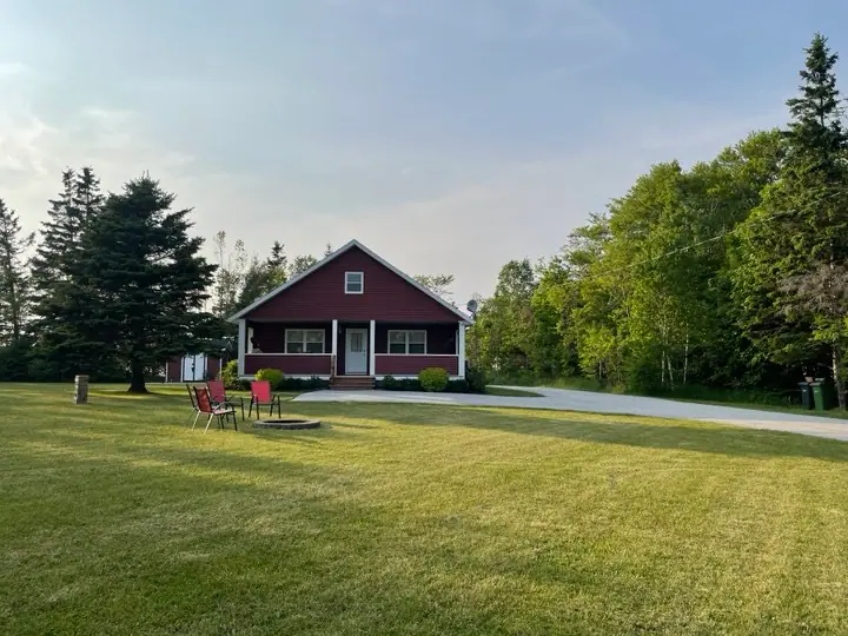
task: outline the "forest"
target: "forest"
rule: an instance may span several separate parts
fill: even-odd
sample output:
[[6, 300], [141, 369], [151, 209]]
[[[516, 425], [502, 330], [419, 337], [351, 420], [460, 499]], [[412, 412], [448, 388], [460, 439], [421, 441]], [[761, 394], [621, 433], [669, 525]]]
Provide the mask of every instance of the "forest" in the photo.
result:
[[537, 264], [520, 259], [503, 265], [492, 297], [478, 299], [479, 309], [468, 342], [470, 360], [506, 381], [541, 382], [582, 377], [592, 386], [644, 393], [687, 395], [696, 387], [790, 395], [805, 377], [830, 379], [843, 409], [848, 331], [848, 141], [835, 72], [838, 57], [818, 33], [807, 50], [798, 94], [787, 101], [788, 123], [781, 129], [757, 131], [720, 152], [715, 158], [685, 168], [674, 160], [652, 166], [624, 195], [611, 201], [606, 212], [592, 214], [586, 224], [572, 232], [559, 252]]
[[[698, 388], [789, 395], [805, 377], [827, 377], [844, 409], [848, 338], [848, 136], [835, 72], [838, 59], [823, 35], [816, 34], [806, 52], [798, 94], [787, 101], [787, 124], [779, 129], [753, 132], [712, 158], [686, 168], [674, 159], [655, 165], [603, 211], [587, 211], [588, 223], [570, 233], [559, 252], [537, 263], [518, 259], [502, 266], [492, 296], [481, 298], [467, 341], [469, 362], [494, 380], [525, 383], [584, 383], [593, 387], [641, 393], [686, 395]], [[128, 181], [120, 192], [105, 194], [92, 168], [69, 169], [37, 235], [23, 234], [17, 213], [0, 198], [0, 380], [67, 380], [83, 372], [97, 379], [130, 379], [132, 391], [144, 391], [144, 381], [166, 357], [202, 347], [224, 350], [232, 333], [224, 318], [317, 261], [311, 254], [289, 258], [278, 241], [265, 259], [249, 255], [241, 241], [229, 246], [224, 232], [212, 238], [217, 264], [201, 256], [204, 240], [190, 235], [190, 209], [172, 209], [176, 198], [147, 175]], [[418, 280], [446, 295], [452, 275], [429, 275]]]

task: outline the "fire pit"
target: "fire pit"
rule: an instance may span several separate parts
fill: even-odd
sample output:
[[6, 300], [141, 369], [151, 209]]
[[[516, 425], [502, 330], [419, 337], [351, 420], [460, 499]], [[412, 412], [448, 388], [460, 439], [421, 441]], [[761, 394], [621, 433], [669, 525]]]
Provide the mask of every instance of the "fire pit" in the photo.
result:
[[260, 420], [254, 422], [254, 428], [285, 430], [293, 430], [312, 429], [320, 427], [320, 421], [316, 420], [308, 420], [288, 418], [278, 418], [274, 419]]

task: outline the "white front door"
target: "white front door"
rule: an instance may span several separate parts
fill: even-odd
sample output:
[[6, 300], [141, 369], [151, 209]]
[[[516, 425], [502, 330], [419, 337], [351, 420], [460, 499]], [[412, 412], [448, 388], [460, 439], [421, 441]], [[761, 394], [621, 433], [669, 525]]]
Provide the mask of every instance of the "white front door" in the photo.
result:
[[345, 363], [345, 375], [367, 374], [368, 349], [367, 345], [368, 337], [368, 329], [346, 329], [346, 336]]
[[183, 382], [199, 382], [205, 380], [206, 364], [206, 356], [203, 354], [188, 355], [183, 358]]

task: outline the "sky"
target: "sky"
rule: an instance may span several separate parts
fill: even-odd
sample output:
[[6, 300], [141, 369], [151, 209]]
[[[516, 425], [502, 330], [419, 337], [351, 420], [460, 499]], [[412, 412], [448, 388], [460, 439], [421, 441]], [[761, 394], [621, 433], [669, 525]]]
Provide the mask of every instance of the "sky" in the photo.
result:
[[194, 232], [208, 238], [207, 256], [214, 259], [210, 238], [221, 229], [264, 258], [274, 240], [284, 243], [290, 256], [340, 246], [354, 237], [409, 274], [454, 273], [454, 300], [461, 305], [474, 293], [491, 294], [500, 267], [509, 260], [554, 255], [573, 230], [626, 191], [654, 163], [678, 158], [685, 165], [709, 159], [753, 130], [783, 125], [787, 119], [785, 100], [796, 92], [804, 50], [817, 30], [828, 36], [834, 49], [848, 52], [848, 4], [842, 0], [689, 1], [671, 0], [353, 0], [0, 0], [0, 196], [18, 212], [27, 230], [39, 228], [64, 168], [91, 165], [111, 192], [146, 170], [193, 212]]

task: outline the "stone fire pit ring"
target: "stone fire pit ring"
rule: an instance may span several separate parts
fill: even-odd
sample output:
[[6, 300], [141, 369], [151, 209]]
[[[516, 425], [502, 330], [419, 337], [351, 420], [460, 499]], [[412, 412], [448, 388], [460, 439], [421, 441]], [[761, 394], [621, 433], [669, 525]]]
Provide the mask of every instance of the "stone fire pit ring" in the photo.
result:
[[308, 420], [293, 418], [274, 418], [272, 419], [260, 420], [254, 421], [253, 427], [259, 429], [284, 430], [299, 430], [320, 428], [320, 421], [316, 420]]

